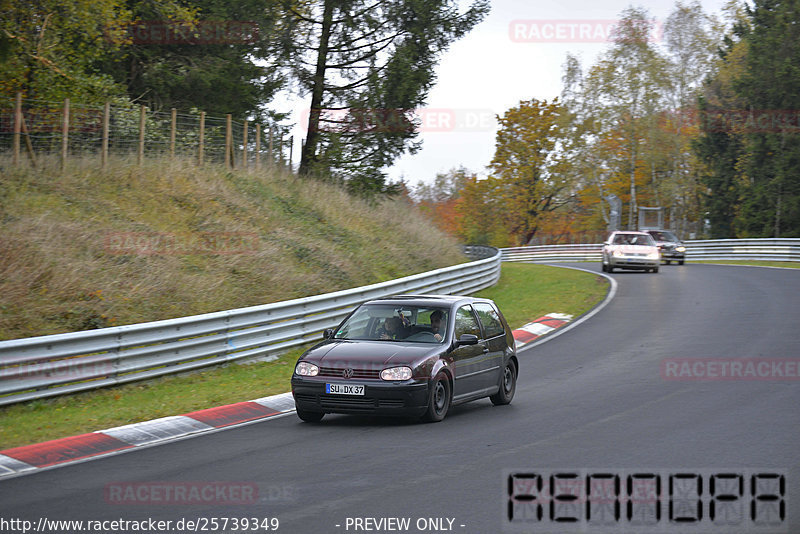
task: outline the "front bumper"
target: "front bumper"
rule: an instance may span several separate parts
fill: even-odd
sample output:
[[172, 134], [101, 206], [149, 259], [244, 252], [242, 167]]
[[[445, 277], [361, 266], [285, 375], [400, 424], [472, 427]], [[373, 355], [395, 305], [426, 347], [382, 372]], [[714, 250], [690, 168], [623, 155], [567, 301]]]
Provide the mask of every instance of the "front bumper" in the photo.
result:
[[[354, 379], [346, 381], [329, 377], [302, 377], [295, 375], [291, 379], [293, 397], [297, 408], [307, 411], [329, 413], [410, 416], [422, 416], [428, 407], [429, 389], [429, 381], [416, 379], [400, 382], [392, 382], [370, 379]], [[357, 384], [366, 386], [364, 396], [326, 394], [326, 383]]]
[[611, 256], [609, 259], [609, 265], [614, 268], [631, 269], [651, 269], [659, 266], [660, 259], [650, 259], [645, 257], [635, 256], [627, 256], [619, 257]]
[[685, 252], [680, 252], [673, 250], [661, 250], [661, 260], [685, 260]]

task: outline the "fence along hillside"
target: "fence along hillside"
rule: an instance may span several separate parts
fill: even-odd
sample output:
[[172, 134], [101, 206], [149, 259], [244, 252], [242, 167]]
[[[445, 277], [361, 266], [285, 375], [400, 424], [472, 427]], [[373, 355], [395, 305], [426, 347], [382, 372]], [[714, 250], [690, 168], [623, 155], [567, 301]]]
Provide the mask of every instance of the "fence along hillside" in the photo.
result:
[[0, 97], [0, 153], [9, 154], [12, 166], [27, 165], [38, 166], [43, 158], [57, 156], [63, 170], [71, 156], [94, 157], [104, 167], [110, 156], [135, 156], [140, 165], [146, 156], [193, 158], [199, 165], [206, 163], [223, 163], [230, 168], [260, 168], [264, 166], [288, 166], [291, 161], [292, 138], [287, 136], [287, 127], [274, 124], [253, 123], [246, 119], [234, 120], [231, 115], [211, 116], [200, 110], [160, 112], [150, 110], [144, 106], [117, 105], [92, 106], [69, 101], [53, 102], [22, 98], [18, 93], [15, 98]]

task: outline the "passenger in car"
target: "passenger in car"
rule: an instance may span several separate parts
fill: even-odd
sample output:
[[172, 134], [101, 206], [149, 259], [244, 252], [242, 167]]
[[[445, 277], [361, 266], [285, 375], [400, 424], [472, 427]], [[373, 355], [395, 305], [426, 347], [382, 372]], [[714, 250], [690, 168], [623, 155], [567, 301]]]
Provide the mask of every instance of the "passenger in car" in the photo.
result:
[[403, 335], [401, 318], [397, 317], [389, 317], [384, 321], [384, 325], [378, 332], [380, 339], [387, 340], [391, 339], [392, 340], [402, 339]]
[[430, 316], [431, 326], [432, 332], [437, 341], [441, 341], [443, 336], [442, 333], [442, 328], [441, 328], [443, 316], [443, 312], [439, 310], [435, 310]]

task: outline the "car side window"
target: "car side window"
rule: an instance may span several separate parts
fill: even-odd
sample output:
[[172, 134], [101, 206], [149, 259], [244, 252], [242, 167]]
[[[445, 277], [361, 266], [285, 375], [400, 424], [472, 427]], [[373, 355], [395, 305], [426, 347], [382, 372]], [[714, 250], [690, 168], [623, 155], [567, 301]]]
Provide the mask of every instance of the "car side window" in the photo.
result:
[[485, 335], [487, 339], [502, 335], [504, 332], [504, 327], [496, 310], [489, 303], [475, 303], [474, 306], [475, 310], [484, 329]]
[[471, 310], [470, 306], [463, 306], [457, 310], [455, 321], [455, 339], [459, 339], [462, 334], [473, 334], [480, 337], [480, 328]]

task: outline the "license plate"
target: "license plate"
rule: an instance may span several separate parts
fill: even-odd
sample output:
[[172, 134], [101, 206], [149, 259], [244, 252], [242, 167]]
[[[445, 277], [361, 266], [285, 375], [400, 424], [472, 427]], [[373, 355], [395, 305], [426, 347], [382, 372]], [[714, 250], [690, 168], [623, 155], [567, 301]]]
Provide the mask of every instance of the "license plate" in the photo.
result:
[[326, 393], [330, 394], [351, 395], [363, 396], [365, 393], [365, 385], [335, 384], [326, 384]]

